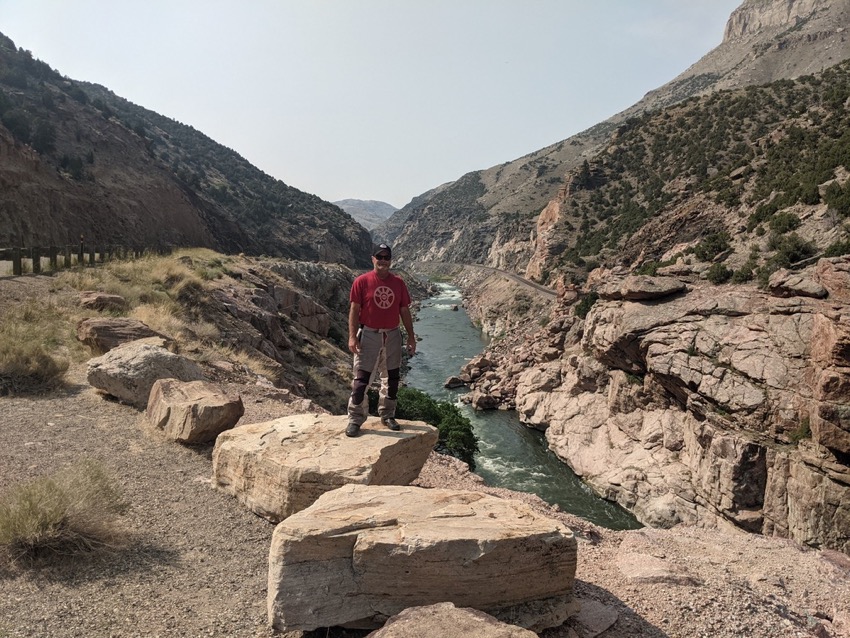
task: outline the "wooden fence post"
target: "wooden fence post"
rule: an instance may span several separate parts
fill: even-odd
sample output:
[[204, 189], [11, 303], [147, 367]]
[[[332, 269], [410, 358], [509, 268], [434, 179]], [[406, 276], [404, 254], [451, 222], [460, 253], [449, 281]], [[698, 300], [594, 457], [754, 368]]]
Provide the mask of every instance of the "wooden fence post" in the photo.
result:
[[68, 243], [64, 247], [64, 268], [69, 269], [71, 266], [71, 247]]
[[13, 275], [18, 276], [22, 275], [22, 262], [21, 249], [16, 247], [12, 249]]
[[30, 253], [31, 255], [32, 271], [35, 275], [41, 273], [41, 249], [37, 247], [32, 247]]
[[94, 267], [95, 263], [95, 257], [96, 249], [92, 246], [90, 247], [89, 248], [89, 265]]
[[84, 266], [85, 262], [84, 257], [84, 240], [82, 234], [80, 237], [80, 242], [79, 246], [78, 255], [77, 266]]
[[59, 270], [58, 263], [58, 248], [55, 246], [49, 246], [49, 257], [50, 267], [51, 271], [55, 272]]

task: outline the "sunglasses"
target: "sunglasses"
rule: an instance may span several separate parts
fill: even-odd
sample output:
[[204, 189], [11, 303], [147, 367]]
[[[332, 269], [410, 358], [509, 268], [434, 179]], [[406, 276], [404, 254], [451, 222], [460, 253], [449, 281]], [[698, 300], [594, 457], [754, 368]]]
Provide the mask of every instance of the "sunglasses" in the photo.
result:
[[391, 257], [386, 255], [376, 255], [375, 258], [378, 261], [391, 261]]

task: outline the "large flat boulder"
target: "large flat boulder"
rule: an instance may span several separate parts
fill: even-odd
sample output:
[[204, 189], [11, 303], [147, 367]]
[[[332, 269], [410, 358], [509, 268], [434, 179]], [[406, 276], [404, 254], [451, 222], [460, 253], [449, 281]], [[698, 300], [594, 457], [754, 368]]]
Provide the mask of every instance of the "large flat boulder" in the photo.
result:
[[146, 411], [146, 415], [151, 425], [163, 431], [167, 438], [184, 444], [202, 444], [214, 441], [220, 433], [235, 426], [244, 413], [244, 406], [241, 398], [238, 394], [206, 381], [191, 381], [185, 382], [174, 379], [159, 379], [154, 384], [151, 390]]
[[203, 380], [205, 375], [197, 363], [185, 357], [172, 353], [164, 347], [133, 341], [114, 348], [102, 356], [91, 359], [88, 364], [87, 379], [92, 386], [124, 402], [141, 409], [146, 409], [153, 384], [159, 379], [174, 378], [183, 381]]
[[311, 505], [321, 495], [346, 484], [391, 485], [407, 485], [416, 478], [438, 440], [438, 429], [423, 423], [399, 420], [402, 429], [396, 432], [390, 431], [376, 418], [370, 418], [361, 426], [361, 436], [350, 438], [344, 435], [348, 417], [319, 414], [304, 414], [284, 417], [268, 422], [240, 426], [219, 435], [213, 452], [213, 485], [235, 496], [253, 512], [276, 523]]
[[474, 492], [398, 486], [349, 485], [322, 495], [312, 506], [280, 522], [273, 535], [269, 561], [268, 606], [270, 624], [281, 630], [307, 630], [338, 625], [363, 628], [376, 627], [406, 608], [447, 602], [484, 611], [500, 620], [534, 631], [560, 625], [578, 610], [573, 598], [577, 543], [572, 532], [561, 523], [537, 513], [527, 504]]

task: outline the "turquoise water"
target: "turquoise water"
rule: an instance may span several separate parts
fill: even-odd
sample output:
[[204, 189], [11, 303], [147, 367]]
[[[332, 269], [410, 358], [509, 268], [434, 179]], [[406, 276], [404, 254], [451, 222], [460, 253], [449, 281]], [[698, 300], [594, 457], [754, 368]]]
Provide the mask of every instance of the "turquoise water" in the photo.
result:
[[[612, 529], [633, 529], [641, 526], [631, 514], [617, 505], [598, 497], [562, 462], [548, 448], [542, 433], [523, 426], [514, 411], [493, 411], [477, 412], [465, 404], [459, 404], [465, 416], [469, 418], [479, 439], [480, 450], [476, 457], [476, 471], [489, 485], [537, 494], [548, 503], [558, 505], [562, 510], [582, 517], [600, 526]], [[448, 390], [442, 386], [448, 377], [457, 374], [465, 363], [482, 352], [486, 345], [485, 337], [472, 323], [462, 307], [460, 293], [455, 287], [439, 283], [440, 294], [425, 301], [417, 312], [415, 328], [419, 338], [416, 356], [411, 359], [406, 381], [409, 386], [427, 393], [436, 399], [457, 403], [465, 390]], [[454, 305], [460, 306], [456, 312], [451, 309]]]

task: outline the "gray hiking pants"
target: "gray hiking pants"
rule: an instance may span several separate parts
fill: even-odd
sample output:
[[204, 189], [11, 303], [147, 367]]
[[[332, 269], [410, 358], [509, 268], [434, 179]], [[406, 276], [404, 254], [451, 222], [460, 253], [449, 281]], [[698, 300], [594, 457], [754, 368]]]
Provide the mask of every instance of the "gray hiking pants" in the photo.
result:
[[368, 399], [366, 391], [374, 379], [377, 372], [380, 376], [381, 384], [379, 398], [379, 416], [383, 418], [394, 417], [396, 408], [402, 355], [402, 347], [401, 332], [399, 328], [388, 330], [376, 330], [363, 326], [360, 342], [360, 353], [354, 356], [352, 391], [348, 404], [348, 412], [349, 420], [361, 426], [368, 416]]

